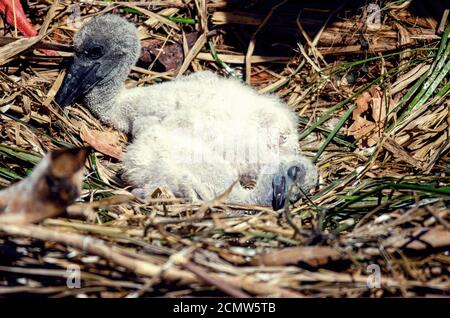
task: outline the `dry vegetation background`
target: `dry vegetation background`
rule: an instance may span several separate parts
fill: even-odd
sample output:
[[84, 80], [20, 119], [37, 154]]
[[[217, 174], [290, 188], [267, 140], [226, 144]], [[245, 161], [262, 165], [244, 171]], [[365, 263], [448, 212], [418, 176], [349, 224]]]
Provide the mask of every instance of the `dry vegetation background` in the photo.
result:
[[[449, 225], [450, 183], [448, 83], [450, 43], [446, 1], [380, 1], [381, 25], [372, 24], [367, 1], [251, 1], [201, 0], [131, 2], [130, 1], [30, 1], [26, 12], [39, 30], [39, 37], [11, 43], [16, 34], [14, 27], [0, 26], [0, 187], [5, 187], [27, 176], [46, 152], [62, 147], [89, 145], [96, 149], [88, 157], [82, 195], [64, 216], [45, 220], [38, 225], [0, 225], [0, 296], [108, 297], [163, 296], [257, 296], [294, 297], [315, 296], [338, 297], [449, 296], [450, 238]], [[210, 69], [223, 75], [240, 77], [262, 93], [276, 93], [298, 114], [301, 149], [316, 162], [321, 175], [320, 185], [309, 197], [279, 212], [263, 207], [222, 204], [220, 199], [200, 205], [187, 204], [162, 188], [146, 203], [135, 201], [120, 180], [120, 154], [128, 138], [101, 124], [81, 105], [61, 110], [53, 101], [69, 60], [73, 35], [79, 26], [73, 16], [78, 7], [82, 22], [93, 16], [113, 12], [124, 16], [138, 26], [144, 48], [141, 59], [129, 77], [128, 86], [147, 85], [173, 79], [181, 73]], [[69, 288], [66, 281], [72, 281], [76, 269], [80, 269], [80, 288]], [[59, 56], [45, 56], [39, 49], [58, 49]], [[368, 288], [379, 277], [381, 286]]]

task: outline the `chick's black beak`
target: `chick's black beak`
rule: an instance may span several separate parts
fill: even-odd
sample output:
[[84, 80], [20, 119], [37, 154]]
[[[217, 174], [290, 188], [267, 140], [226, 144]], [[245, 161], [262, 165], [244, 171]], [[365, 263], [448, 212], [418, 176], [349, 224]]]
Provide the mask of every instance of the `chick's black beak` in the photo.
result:
[[81, 97], [88, 93], [96, 84], [104, 78], [102, 72], [98, 72], [101, 65], [99, 61], [94, 62], [90, 61], [84, 61], [79, 59], [75, 59], [64, 79], [62, 84], [55, 98], [56, 103], [62, 107], [67, 106], [75, 102], [78, 97]]
[[287, 193], [287, 187], [286, 180], [285, 176], [280, 176], [278, 175], [273, 178], [272, 184], [273, 190], [272, 206], [274, 210], [275, 211], [276, 211], [284, 207], [285, 202]]

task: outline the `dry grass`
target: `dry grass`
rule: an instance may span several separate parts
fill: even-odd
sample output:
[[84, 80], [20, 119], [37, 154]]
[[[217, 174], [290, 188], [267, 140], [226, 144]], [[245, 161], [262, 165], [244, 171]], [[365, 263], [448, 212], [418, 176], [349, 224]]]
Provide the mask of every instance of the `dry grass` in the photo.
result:
[[[80, 1], [82, 20], [111, 11], [125, 16], [138, 25], [143, 40], [168, 48], [179, 43], [186, 54], [177, 69], [165, 69], [163, 62], [143, 63], [135, 67], [129, 78], [129, 86], [151, 84], [179, 77], [183, 73], [207, 68], [223, 74], [240, 77], [262, 92], [272, 92], [283, 98], [300, 117], [301, 144], [305, 154], [316, 160], [321, 176], [320, 185], [309, 197], [278, 213], [266, 207], [225, 205], [219, 199], [202, 205], [187, 204], [161, 188], [148, 203], [134, 201], [120, 180], [120, 161], [113, 156], [96, 151], [89, 157], [82, 199], [69, 208], [68, 214], [79, 218], [50, 218], [39, 225], [15, 226], [0, 225], [0, 295], [23, 294], [59, 297], [87, 295], [91, 297], [168, 296], [325, 296], [325, 297], [449, 296], [450, 203], [449, 153], [450, 116], [448, 101], [448, 22], [418, 6], [416, 1], [383, 1], [382, 26], [366, 26], [367, 13], [363, 6], [350, 7], [313, 2], [299, 5], [295, 1], [249, 1], [246, 5], [239, 2], [216, 0], [156, 1], [152, 7], [140, 2]], [[71, 50], [71, 40], [77, 27], [68, 23], [72, 1], [44, 1], [30, 4], [30, 18], [42, 28], [40, 33], [43, 38], [35, 47], [60, 49], [60, 57], [47, 57], [36, 51], [25, 51], [42, 38], [11, 43], [11, 39], [0, 38], [0, 186], [5, 187], [27, 175], [44, 153], [63, 146], [80, 146], [89, 141], [83, 130], [113, 139], [123, 147], [126, 144], [126, 136], [117, 136], [79, 105], [62, 111], [52, 102], [65, 71], [63, 63]], [[77, 267], [81, 272], [81, 288], [71, 289], [66, 284], [70, 270]], [[380, 271], [380, 288], [367, 288], [373, 277], [374, 263]], [[6, 27], [0, 29], [6, 37], [15, 33]], [[197, 32], [192, 42], [186, 35]]]

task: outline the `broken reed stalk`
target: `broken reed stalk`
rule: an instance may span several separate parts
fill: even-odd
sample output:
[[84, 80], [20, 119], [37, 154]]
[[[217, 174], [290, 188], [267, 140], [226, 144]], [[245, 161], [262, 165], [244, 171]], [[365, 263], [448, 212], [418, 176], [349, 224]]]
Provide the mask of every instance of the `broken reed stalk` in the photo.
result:
[[273, 7], [272, 8], [253, 34], [249, 43], [245, 57], [245, 79], [248, 84], [251, 84], [251, 58], [253, 54], [256, 44], [256, 39], [258, 35], [263, 29], [269, 21], [276, 9], [277, 9], [288, 2], [288, 0], [283, 0], [282, 2], [278, 4]]

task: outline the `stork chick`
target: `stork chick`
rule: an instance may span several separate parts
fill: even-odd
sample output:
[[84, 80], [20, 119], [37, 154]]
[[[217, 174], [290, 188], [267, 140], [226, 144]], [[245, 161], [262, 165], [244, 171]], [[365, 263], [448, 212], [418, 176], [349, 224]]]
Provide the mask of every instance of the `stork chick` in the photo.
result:
[[74, 38], [75, 58], [56, 98], [57, 103], [63, 106], [73, 103], [80, 95], [91, 111], [105, 123], [132, 135], [133, 139], [123, 156], [124, 178], [144, 196], [151, 194], [157, 187], [166, 186], [175, 194], [193, 201], [210, 200], [227, 190], [237, 180], [249, 179], [254, 181], [253, 188], [246, 188], [240, 183], [236, 183], [225, 202], [249, 204], [271, 205], [277, 210], [284, 205], [290, 187], [290, 201], [297, 201], [304, 191], [309, 191], [317, 182], [317, 173], [313, 164], [299, 153], [296, 115], [274, 95], [260, 95], [250, 87], [234, 79], [223, 78], [210, 72], [198, 72], [172, 81], [145, 87], [126, 89], [123, 84], [139, 56], [140, 46], [136, 27], [117, 15], [107, 15], [93, 18], [82, 27]]

